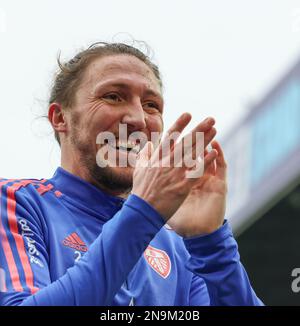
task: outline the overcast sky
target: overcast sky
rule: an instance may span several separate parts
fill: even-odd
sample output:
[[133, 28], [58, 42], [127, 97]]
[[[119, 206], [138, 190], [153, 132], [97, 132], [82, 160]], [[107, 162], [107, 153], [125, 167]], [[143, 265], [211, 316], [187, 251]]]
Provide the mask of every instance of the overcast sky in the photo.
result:
[[160, 65], [165, 86], [165, 124], [167, 128], [184, 110], [192, 113], [194, 123], [209, 115], [216, 118], [220, 139], [229, 130], [233, 128], [255, 102], [259, 100], [297, 59], [300, 55], [300, 1], [294, 0], [183, 0], [125, 0], [87, 0], [83, 1], [67, 0], [28, 0], [24, 1], [8, 0], [0, 0], [0, 110], [1, 114], [0, 133], [1, 158], [0, 175], [4, 177], [50, 178], [60, 162], [60, 153], [46, 120], [38, 117], [47, 113], [47, 101], [53, 73], [56, 68], [56, 56], [60, 49], [64, 59], [74, 55], [78, 49], [96, 41], [125, 41], [129, 39], [127, 33], [140, 40], [144, 40], [153, 48], [155, 61]]

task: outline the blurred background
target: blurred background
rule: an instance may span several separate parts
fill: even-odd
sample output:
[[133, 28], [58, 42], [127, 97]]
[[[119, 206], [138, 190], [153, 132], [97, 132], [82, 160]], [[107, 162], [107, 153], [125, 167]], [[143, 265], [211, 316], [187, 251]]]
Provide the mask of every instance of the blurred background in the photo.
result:
[[56, 57], [60, 50], [63, 59], [68, 59], [83, 47], [97, 41], [119, 41], [132, 43], [132, 38], [146, 41], [153, 50], [152, 60], [160, 66], [164, 82], [165, 112], [164, 118], [166, 129], [184, 110], [193, 114], [193, 125], [209, 115], [217, 120], [218, 138], [223, 144], [229, 167], [229, 192], [227, 217], [231, 222], [239, 245], [241, 257], [256, 292], [267, 305], [300, 305], [300, 293], [292, 289], [292, 271], [300, 266], [300, 35], [300, 2], [296, 0], [254, 0], [250, 1], [228, 0], [163, 0], [114, 0], [106, 1], [98, 0], [72, 1], [44, 0], [10, 1], [0, 0], [0, 146], [1, 150], [0, 175], [7, 178], [50, 178], [60, 163], [58, 147], [46, 119], [48, 100], [53, 75], [57, 68]]

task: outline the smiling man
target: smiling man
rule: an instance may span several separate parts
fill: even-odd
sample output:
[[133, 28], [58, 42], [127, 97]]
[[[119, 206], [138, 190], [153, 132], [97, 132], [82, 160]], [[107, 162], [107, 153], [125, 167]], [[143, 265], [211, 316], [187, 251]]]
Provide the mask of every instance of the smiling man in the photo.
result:
[[[51, 179], [0, 180], [1, 194], [1, 237], [0, 260], [5, 276], [0, 296], [1, 305], [262, 305], [250, 285], [247, 275], [239, 259], [238, 249], [228, 222], [224, 221], [226, 194], [226, 165], [220, 144], [213, 140], [216, 134], [214, 118], [208, 118], [201, 122], [187, 135], [177, 140], [192, 118], [189, 113], [182, 114], [159, 142], [152, 141], [152, 133], [162, 134], [163, 128], [163, 102], [161, 77], [158, 69], [147, 56], [135, 48], [121, 43], [98, 43], [79, 53], [69, 62], [60, 65], [60, 70], [55, 78], [49, 102], [48, 117], [61, 148], [61, 165]], [[198, 132], [203, 135], [202, 152], [205, 165], [204, 175], [191, 178], [186, 176], [196, 167], [186, 165], [185, 157], [198, 157], [200, 144], [196, 141]], [[99, 135], [108, 134], [114, 138], [114, 142], [97, 141]], [[130, 140], [130, 135], [138, 132], [144, 135], [144, 141]], [[126, 126], [128, 138], [121, 137], [119, 129]], [[186, 152], [181, 150], [190, 136], [191, 142]], [[102, 153], [114, 153], [116, 159], [113, 163], [107, 154], [98, 155]], [[128, 162], [132, 156], [134, 164], [120, 165], [120, 161]], [[183, 165], [175, 165], [177, 156], [183, 159]], [[210, 143], [212, 151], [205, 149]]]

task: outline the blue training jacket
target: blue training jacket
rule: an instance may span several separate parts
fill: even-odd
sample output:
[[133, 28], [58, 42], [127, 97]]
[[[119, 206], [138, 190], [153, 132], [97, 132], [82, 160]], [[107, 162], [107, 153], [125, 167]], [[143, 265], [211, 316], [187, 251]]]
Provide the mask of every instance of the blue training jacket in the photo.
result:
[[1, 241], [0, 252], [1, 282], [0, 305], [192, 305], [262, 305], [252, 289], [247, 275], [240, 261], [237, 245], [228, 222], [213, 233], [207, 235], [184, 239], [168, 228], [159, 213], [146, 202], [137, 196], [131, 195], [126, 200], [106, 194], [92, 185], [59, 167], [52, 179], [46, 180], [25, 179], [19, 180], [0, 180], [0, 227]]

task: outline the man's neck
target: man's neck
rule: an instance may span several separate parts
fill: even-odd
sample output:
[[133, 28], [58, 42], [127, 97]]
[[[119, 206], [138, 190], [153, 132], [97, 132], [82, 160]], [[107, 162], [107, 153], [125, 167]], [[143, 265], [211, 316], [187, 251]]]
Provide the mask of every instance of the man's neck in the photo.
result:
[[69, 146], [67, 147], [62, 144], [61, 153], [61, 167], [65, 170], [74, 175], [79, 177], [85, 181], [91, 184], [102, 191], [106, 192], [110, 195], [126, 199], [130, 195], [130, 190], [126, 191], [120, 191], [111, 189], [105, 185], [100, 183], [96, 179], [92, 177], [90, 172], [84, 164], [80, 164], [80, 158], [71, 150]]
[[69, 164], [71, 163], [66, 164], [62, 160], [61, 165], [61, 167], [68, 172], [74, 175], [79, 177], [85, 181], [91, 184], [102, 191], [108, 193], [109, 195], [118, 197], [126, 199], [130, 194], [130, 191], [124, 192], [117, 191], [110, 189], [104, 185], [99, 183], [95, 179], [91, 177], [89, 172], [88, 172], [87, 168], [80, 166], [80, 168], [75, 164]]

